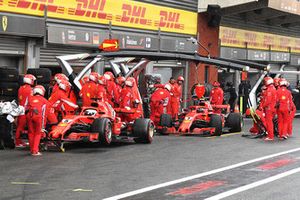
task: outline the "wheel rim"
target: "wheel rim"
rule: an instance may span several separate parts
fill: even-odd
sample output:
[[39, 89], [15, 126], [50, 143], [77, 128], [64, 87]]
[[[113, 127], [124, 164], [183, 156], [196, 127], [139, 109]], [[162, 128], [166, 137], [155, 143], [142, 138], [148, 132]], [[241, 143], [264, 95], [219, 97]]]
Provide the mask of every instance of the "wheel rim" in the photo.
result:
[[150, 140], [151, 139], [154, 137], [154, 126], [151, 124], [149, 128], [149, 132], [148, 130], [149, 134], [148, 135]]
[[241, 121], [240, 123], [240, 127], [242, 130], [243, 126], [243, 120], [241, 116], [240, 121]]

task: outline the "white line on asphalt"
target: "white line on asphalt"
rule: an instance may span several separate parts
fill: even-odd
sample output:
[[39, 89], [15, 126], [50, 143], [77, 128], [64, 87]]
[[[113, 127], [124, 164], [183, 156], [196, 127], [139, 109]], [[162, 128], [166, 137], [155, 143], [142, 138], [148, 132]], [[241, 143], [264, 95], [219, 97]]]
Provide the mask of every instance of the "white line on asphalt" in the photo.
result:
[[239, 167], [253, 163], [268, 159], [286, 154], [292, 153], [295, 152], [300, 151], [300, 148], [295, 148], [297, 149], [292, 149], [287, 151], [281, 152], [258, 158], [243, 162], [228, 166], [217, 169], [210, 171], [194, 175], [179, 179], [168, 182], [163, 183], [147, 187], [133, 191], [122, 194], [107, 198], [103, 199], [104, 200], [116, 200], [125, 198], [139, 194], [162, 188], [173, 185], [188, 181], [206, 176], [214, 174], [221, 172]]
[[250, 189], [266, 184], [277, 180], [300, 172], [300, 168], [296, 168], [296, 169], [291, 170], [265, 179], [240, 187], [236, 188], [232, 190], [227, 191], [211, 197], [204, 199], [207, 200], [219, 200], [233, 195]]

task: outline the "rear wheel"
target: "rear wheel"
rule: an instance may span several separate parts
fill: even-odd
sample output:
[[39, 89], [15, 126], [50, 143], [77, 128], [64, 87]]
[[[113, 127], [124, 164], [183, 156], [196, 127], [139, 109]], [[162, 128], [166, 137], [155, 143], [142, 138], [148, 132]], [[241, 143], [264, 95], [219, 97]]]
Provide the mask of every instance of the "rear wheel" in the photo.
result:
[[112, 126], [111, 121], [107, 118], [99, 118], [95, 119], [92, 125], [92, 132], [96, 132], [99, 133], [99, 140], [102, 144], [109, 145], [111, 144], [112, 140]]
[[136, 119], [133, 125], [133, 136], [136, 137], [134, 140], [136, 143], [146, 143], [148, 144], [152, 143], [154, 135], [154, 125], [150, 119], [149, 119], [139, 118], [141, 119]]
[[226, 121], [227, 126], [230, 128], [230, 132], [240, 132], [242, 129], [243, 124], [242, 117], [240, 113], [230, 113], [227, 118]]
[[214, 135], [219, 136], [222, 134], [222, 121], [221, 116], [214, 114], [213, 113], [210, 117], [210, 119], [209, 126], [215, 128], [215, 131]]

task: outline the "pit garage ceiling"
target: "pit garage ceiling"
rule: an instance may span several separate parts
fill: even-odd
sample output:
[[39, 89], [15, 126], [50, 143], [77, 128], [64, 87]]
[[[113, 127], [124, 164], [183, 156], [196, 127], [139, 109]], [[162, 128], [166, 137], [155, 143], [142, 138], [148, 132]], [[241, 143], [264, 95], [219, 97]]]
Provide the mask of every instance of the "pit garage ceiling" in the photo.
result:
[[254, 22], [264, 23], [271, 26], [278, 26], [286, 28], [290, 28], [300, 26], [300, 2], [297, 0], [234, 0], [236, 1], [228, 0], [199, 0], [198, 12], [205, 12], [208, 5], [218, 5], [221, 7], [220, 14], [223, 17], [238, 17], [242, 18], [245, 22]]

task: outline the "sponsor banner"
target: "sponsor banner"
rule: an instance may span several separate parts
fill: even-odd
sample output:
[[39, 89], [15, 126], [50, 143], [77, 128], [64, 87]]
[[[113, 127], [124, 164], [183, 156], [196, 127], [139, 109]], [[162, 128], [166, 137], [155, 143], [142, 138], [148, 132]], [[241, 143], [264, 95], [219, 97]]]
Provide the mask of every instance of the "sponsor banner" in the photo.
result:
[[47, 8], [47, 17], [61, 19], [81, 21], [85, 22], [106, 24], [113, 23], [111, 25], [143, 29], [154, 30], [162, 29], [160, 31], [172, 32], [195, 35], [197, 30], [197, 13], [195, 12], [186, 11], [172, 8], [159, 6], [128, 0], [2, 0], [0, 4], [0, 11], [39, 16], [43, 16], [46, 8]]
[[260, 32], [251, 31], [232, 28], [224, 27], [220, 27], [220, 32], [221, 46], [233, 47], [266, 50], [288, 52], [290, 51], [294, 53], [300, 53], [300, 38], [290, 37], [272, 34]]

